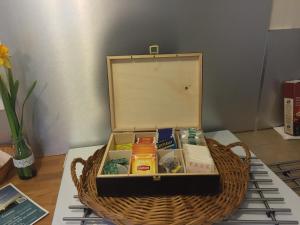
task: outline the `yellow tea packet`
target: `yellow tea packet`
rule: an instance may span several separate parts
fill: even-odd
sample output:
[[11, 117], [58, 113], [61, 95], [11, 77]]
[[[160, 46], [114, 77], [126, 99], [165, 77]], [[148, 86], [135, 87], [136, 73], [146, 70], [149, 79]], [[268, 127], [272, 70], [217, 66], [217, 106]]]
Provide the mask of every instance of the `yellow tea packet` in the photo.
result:
[[132, 148], [133, 144], [129, 143], [127, 144], [119, 144], [115, 145], [115, 150], [132, 150]]
[[132, 174], [142, 174], [140, 175], [152, 174], [156, 173], [156, 159], [155, 155], [151, 154], [138, 154], [132, 156]]

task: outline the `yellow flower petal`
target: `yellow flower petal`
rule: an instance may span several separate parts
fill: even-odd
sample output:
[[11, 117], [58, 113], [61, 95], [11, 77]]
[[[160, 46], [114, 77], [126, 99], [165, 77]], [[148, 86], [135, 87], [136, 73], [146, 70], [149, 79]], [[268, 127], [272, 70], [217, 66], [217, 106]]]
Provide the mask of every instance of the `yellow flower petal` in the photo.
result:
[[8, 47], [3, 44], [0, 44], [0, 66], [6, 67], [7, 68], [11, 68], [11, 64], [9, 58], [9, 51]]
[[6, 56], [7, 58], [9, 50], [8, 47], [2, 44], [0, 44], [0, 55], [1, 57], [5, 57]]
[[9, 60], [5, 60], [4, 63], [4, 67], [9, 68], [11, 68], [11, 64]]

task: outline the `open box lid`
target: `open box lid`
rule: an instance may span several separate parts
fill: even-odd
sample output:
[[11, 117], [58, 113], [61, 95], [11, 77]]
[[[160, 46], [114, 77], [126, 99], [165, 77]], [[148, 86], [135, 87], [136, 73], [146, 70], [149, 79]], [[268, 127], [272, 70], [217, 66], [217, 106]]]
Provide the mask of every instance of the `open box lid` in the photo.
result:
[[112, 131], [138, 131], [153, 130], [157, 128], [162, 128], [171, 127], [176, 128], [191, 127], [202, 128], [201, 123], [202, 87], [202, 53], [189, 53], [187, 54], [167, 54], [145, 55], [115, 56], [108, 56], [107, 60], [109, 87], [111, 123]]

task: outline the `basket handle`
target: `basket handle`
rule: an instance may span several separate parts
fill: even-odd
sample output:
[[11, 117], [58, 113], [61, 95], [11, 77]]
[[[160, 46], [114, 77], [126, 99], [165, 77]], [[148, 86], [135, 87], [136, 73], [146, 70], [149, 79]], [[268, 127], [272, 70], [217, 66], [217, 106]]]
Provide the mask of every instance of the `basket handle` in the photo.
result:
[[250, 160], [251, 156], [250, 150], [249, 150], [248, 146], [241, 142], [234, 142], [236, 143], [232, 143], [226, 146], [225, 149], [231, 151], [232, 151], [232, 148], [237, 147], [242, 147], [246, 154], [246, 156], [244, 161], [244, 165], [246, 169], [249, 167]]
[[76, 158], [72, 161], [71, 166], [71, 173], [72, 179], [77, 189], [78, 190], [79, 190], [80, 184], [80, 182], [77, 176], [76, 171], [76, 167], [77, 163], [81, 163], [84, 167], [86, 165], [86, 161], [84, 159], [80, 158]]

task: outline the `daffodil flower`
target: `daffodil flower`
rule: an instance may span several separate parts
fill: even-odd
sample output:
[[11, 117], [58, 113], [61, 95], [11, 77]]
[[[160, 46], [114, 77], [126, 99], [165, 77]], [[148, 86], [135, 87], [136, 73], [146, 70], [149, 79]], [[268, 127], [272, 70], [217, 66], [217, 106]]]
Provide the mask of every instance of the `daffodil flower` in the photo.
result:
[[0, 44], [0, 67], [11, 68], [11, 64], [9, 58], [9, 51], [8, 47], [3, 44]]

